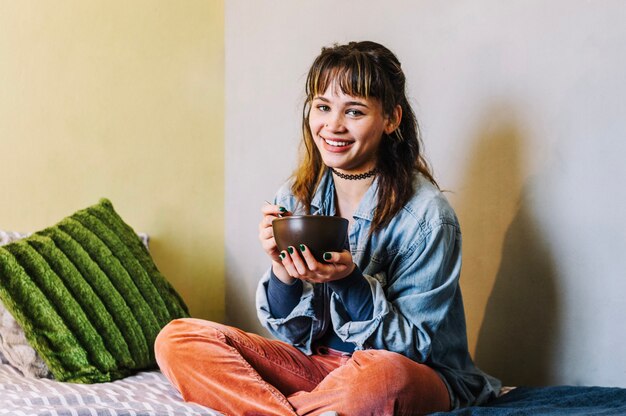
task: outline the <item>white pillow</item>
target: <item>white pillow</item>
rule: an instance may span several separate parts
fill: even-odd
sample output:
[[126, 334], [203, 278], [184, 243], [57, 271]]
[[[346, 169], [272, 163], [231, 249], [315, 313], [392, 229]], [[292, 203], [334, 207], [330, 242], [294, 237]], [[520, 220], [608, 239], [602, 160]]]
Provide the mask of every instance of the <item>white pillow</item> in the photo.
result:
[[[0, 300], [0, 353], [2, 360], [16, 368], [26, 376], [39, 378], [46, 377], [50, 377], [49, 369], [43, 360], [31, 346], [27, 340], [23, 330]], [[0, 245], [4, 245], [28, 236], [29, 234], [13, 232], [8, 232], [0, 230]]]
[[49, 369], [43, 360], [31, 346], [27, 340], [23, 330], [0, 301], [0, 352], [3, 356], [3, 361], [5, 361], [22, 372], [24, 376], [40, 378], [45, 377], [50, 377]]

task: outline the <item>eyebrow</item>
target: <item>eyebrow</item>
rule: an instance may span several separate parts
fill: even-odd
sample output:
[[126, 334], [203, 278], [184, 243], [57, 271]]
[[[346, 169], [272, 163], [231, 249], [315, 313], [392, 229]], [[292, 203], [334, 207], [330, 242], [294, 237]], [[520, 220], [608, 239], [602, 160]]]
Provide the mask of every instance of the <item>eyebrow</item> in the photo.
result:
[[[358, 101], [349, 101], [345, 103], [342, 103], [346, 106], [359, 106], [367, 108], [369, 108], [368, 105], [362, 102]], [[322, 96], [317, 96], [312, 99], [316, 100], [320, 100], [327, 103], [330, 103], [330, 100]]]

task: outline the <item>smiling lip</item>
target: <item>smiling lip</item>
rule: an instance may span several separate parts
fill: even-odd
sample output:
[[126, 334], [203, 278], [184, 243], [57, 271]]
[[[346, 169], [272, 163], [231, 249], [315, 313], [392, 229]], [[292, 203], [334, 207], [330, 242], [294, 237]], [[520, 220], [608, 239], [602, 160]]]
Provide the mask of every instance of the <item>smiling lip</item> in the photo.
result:
[[351, 147], [354, 142], [345, 140], [337, 139], [330, 139], [322, 138], [323, 143], [325, 149], [331, 152], [335, 152], [336, 153], [345, 151]]

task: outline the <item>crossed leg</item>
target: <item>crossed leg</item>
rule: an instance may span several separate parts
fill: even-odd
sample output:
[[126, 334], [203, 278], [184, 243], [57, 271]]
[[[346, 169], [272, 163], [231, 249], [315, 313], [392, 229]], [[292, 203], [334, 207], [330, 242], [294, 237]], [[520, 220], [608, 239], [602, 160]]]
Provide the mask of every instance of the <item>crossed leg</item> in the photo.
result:
[[428, 367], [414, 362], [399, 354], [382, 350], [356, 351], [352, 357], [329, 354], [316, 354], [308, 356], [289, 344], [209, 321], [194, 319], [174, 320], [162, 330], [155, 343], [156, 359], [162, 371], [179, 391], [185, 400], [205, 405], [228, 415], [269, 415], [292, 416], [316, 415], [329, 410], [335, 410], [341, 415], [417, 415], [450, 408], [447, 390], [437, 373]]

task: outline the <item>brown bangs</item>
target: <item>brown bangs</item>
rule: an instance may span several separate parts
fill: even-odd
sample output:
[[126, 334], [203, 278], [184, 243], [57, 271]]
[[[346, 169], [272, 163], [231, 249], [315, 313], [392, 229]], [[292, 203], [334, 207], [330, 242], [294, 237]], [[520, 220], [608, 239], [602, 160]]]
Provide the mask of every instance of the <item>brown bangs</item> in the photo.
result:
[[338, 91], [348, 95], [366, 98], [380, 98], [381, 85], [374, 81], [381, 78], [375, 75], [375, 69], [369, 60], [365, 59], [361, 54], [351, 54], [340, 58], [332, 55], [322, 55], [318, 61], [314, 63], [313, 67], [309, 74], [306, 91], [308, 101], [312, 100], [315, 96], [323, 95], [331, 85]]

